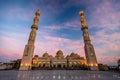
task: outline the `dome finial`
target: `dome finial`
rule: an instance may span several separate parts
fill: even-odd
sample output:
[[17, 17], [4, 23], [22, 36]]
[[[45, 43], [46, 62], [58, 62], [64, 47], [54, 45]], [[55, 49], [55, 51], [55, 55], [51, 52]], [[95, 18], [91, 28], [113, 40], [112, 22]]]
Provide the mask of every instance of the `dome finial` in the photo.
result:
[[84, 11], [80, 11], [79, 14], [80, 16], [84, 16]]
[[39, 9], [37, 10], [36, 11], [35, 15], [38, 16], [40, 16], [40, 10]]

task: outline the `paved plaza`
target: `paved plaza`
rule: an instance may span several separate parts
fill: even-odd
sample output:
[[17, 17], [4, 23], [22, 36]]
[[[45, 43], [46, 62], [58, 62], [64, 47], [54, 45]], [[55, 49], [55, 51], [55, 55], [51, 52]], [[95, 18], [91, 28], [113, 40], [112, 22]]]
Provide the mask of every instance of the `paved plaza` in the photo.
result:
[[25, 71], [9, 70], [5, 70], [7, 71], [0, 71], [0, 80], [120, 80], [120, 74], [116, 72], [102, 71], [91, 71], [75, 70], [41, 70]]

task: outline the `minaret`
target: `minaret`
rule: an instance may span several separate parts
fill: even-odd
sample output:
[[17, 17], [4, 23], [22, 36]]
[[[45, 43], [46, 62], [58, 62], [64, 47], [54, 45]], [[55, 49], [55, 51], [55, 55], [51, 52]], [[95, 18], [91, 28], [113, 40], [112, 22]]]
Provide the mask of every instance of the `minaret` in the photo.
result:
[[32, 59], [34, 51], [34, 45], [36, 36], [36, 32], [38, 29], [38, 24], [40, 13], [39, 9], [38, 9], [35, 14], [36, 16], [34, 18], [34, 22], [32, 26], [31, 25], [31, 30], [28, 42], [26, 46], [25, 47], [23, 55], [20, 66], [19, 70], [30, 70], [32, 66]]
[[91, 43], [90, 37], [88, 31], [88, 27], [86, 23], [86, 20], [84, 16], [84, 12], [82, 11], [79, 12], [81, 25], [82, 26], [81, 29], [83, 31], [83, 35], [84, 41], [85, 47], [84, 45], [85, 54], [88, 66], [89, 66], [90, 70], [98, 70], [98, 65], [95, 53], [93, 45]]

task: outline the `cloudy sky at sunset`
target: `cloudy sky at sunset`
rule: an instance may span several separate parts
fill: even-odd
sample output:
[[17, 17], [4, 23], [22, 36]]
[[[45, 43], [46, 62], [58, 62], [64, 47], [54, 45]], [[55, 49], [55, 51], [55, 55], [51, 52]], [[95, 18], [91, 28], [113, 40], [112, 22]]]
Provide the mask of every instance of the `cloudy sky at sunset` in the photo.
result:
[[31, 26], [33, 23], [33, 19], [35, 15], [35, 11], [40, 8], [41, 16], [40, 14], [39, 28], [37, 32], [37, 35], [35, 45], [35, 51], [33, 51], [41, 57], [43, 53], [47, 52], [52, 55], [55, 56], [56, 53], [59, 49], [62, 50], [65, 56], [70, 54], [72, 52], [78, 53], [79, 55], [84, 57], [84, 46], [81, 28], [79, 13], [80, 10], [83, 10], [85, 12], [85, 16], [87, 21], [87, 24], [89, 28], [89, 32], [92, 44], [94, 45], [95, 50], [98, 62], [99, 63], [101, 63], [111, 65], [117, 65], [117, 60], [120, 59], [120, 0], [0, 0], [0, 62], [4, 62], [21, 58], [23, 54], [24, 48], [27, 43], [30, 31], [31, 31]]

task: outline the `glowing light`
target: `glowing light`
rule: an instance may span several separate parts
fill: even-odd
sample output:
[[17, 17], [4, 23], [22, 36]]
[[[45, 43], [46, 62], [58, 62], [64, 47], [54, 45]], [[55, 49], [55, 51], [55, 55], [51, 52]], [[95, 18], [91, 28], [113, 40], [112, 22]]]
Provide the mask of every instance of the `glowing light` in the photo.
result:
[[31, 66], [31, 64], [27, 64], [26, 62], [25, 66]]
[[88, 64], [88, 66], [93, 66], [92, 62], [91, 64]]
[[98, 64], [95, 64], [95, 66], [98, 66]]
[[20, 64], [20, 66], [23, 66], [23, 64]]
[[25, 66], [29, 65], [27, 64], [26, 62]]
[[90, 66], [93, 66], [93, 64], [90, 64]]

